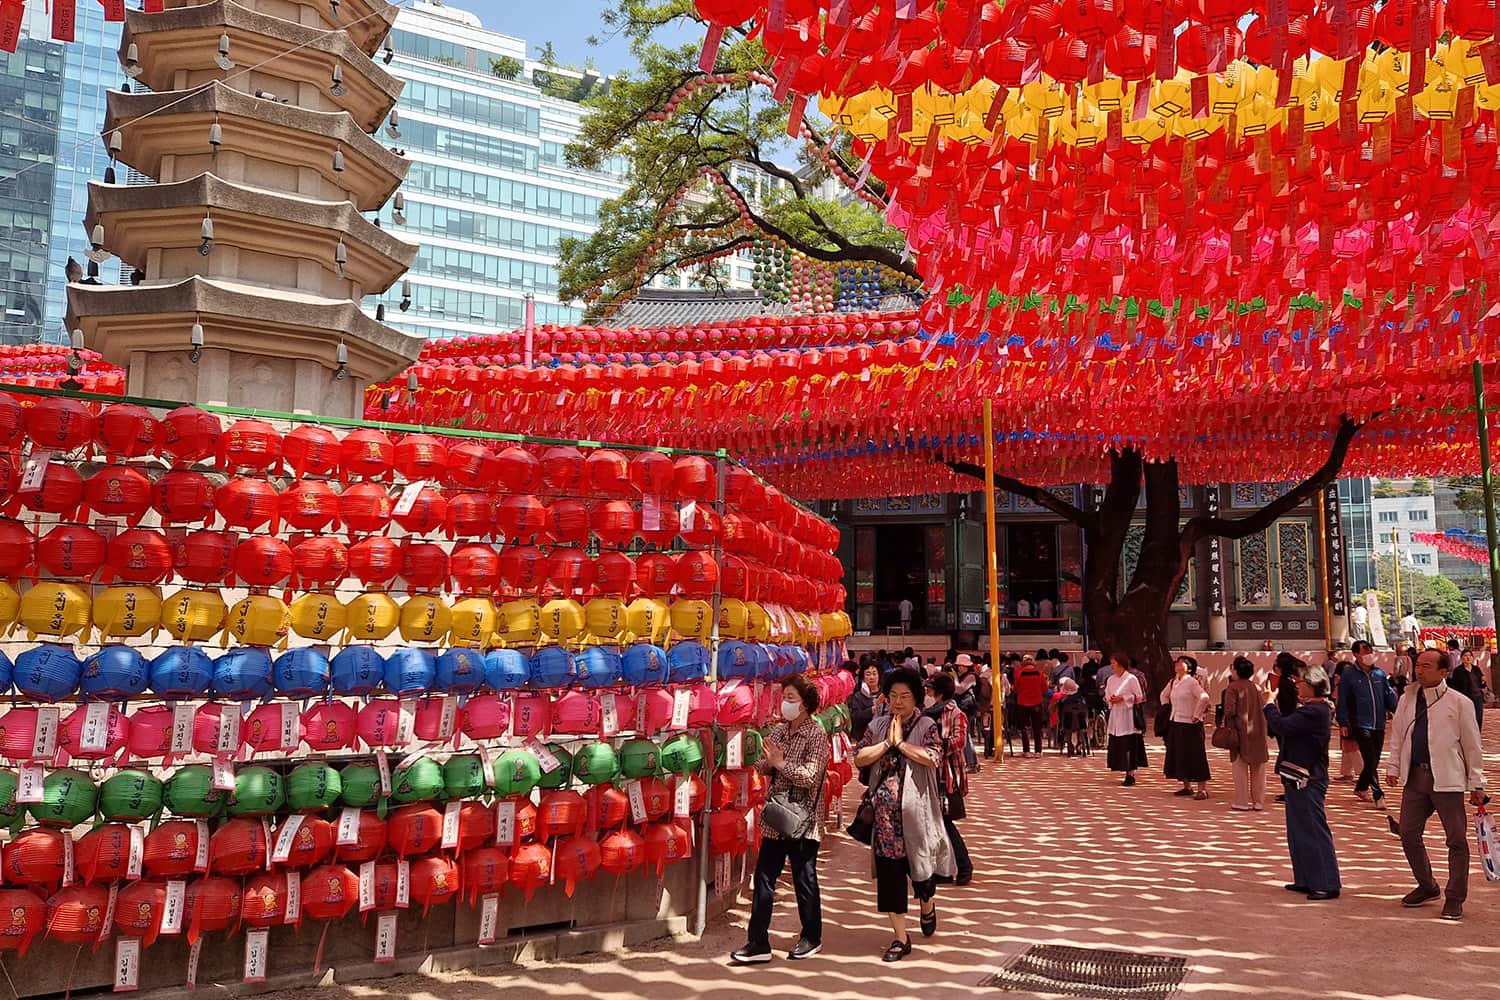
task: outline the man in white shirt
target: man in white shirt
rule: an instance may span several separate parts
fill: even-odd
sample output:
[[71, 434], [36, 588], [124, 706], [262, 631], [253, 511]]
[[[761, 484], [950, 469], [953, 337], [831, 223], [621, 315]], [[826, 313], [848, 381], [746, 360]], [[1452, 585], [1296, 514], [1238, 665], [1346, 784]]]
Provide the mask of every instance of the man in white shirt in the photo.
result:
[[1038, 616], [1043, 619], [1049, 619], [1053, 617], [1054, 609], [1053, 602], [1048, 597], [1043, 597], [1038, 603]]
[[901, 629], [904, 634], [910, 631], [914, 607], [913, 603], [907, 598], [903, 598], [899, 603], [898, 607]]
[[1399, 627], [1400, 632], [1407, 641], [1413, 644], [1419, 644], [1421, 625], [1413, 611], [1409, 613], [1400, 620]]
[[1016, 611], [1017, 617], [1023, 618], [1027, 618], [1031, 617], [1031, 605], [1025, 598], [1021, 598], [1016, 605]]
[[1422, 838], [1427, 821], [1434, 811], [1439, 815], [1448, 851], [1448, 880], [1441, 918], [1452, 921], [1461, 920], [1468, 887], [1469, 849], [1463, 791], [1468, 790], [1475, 806], [1483, 803], [1485, 782], [1477, 719], [1470, 700], [1448, 687], [1449, 664], [1438, 650], [1425, 650], [1418, 656], [1415, 667], [1416, 682], [1401, 699], [1392, 724], [1396, 738], [1386, 768], [1386, 785], [1393, 788], [1404, 782], [1399, 825], [1404, 854], [1419, 885], [1402, 899], [1403, 906], [1418, 907], [1441, 896]]

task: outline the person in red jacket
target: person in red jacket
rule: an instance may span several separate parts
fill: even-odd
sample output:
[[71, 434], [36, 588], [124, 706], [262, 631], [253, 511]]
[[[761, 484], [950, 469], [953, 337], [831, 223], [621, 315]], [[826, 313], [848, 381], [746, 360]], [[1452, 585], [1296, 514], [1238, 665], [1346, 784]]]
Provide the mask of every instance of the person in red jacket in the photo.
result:
[[1048, 680], [1038, 667], [1032, 655], [1026, 654], [1015, 676], [1014, 688], [1018, 711], [1017, 724], [1021, 731], [1022, 757], [1032, 756], [1031, 741], [1035, 743], [1035, 756], [1042, 756], [1042, 734], [1045, 718], [1045, 702]]

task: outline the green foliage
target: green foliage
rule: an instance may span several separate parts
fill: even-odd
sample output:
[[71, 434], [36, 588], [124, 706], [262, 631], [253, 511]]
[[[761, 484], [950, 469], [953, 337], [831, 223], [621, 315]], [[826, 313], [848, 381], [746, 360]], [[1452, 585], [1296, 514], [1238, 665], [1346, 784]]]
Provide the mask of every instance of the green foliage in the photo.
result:
[[1479, 475], [1453, 476], [1448, 481], [1448, 485], [1455, 490], [1454, 505], [1461, 511], [1473, 517], [1484, 517], [1484, 500], [1482, 479]]
[[1372, 495], [1377, 498], [1392, 498], [1422, 496], [1431, 496], [1434, 492], [1433, 479], [1426, 477], [1417, 477], [1408, 481], [1385, 479], [1375, 479]]
[[[593, 312], [657, 276], [691, 265], [693, 278], [711, 288], [723, 284], [722, 266], [688, 263], [748, 245], [758, 233], [773, 236], [814, 259], [830, 263], [875, 264], [915, 277], [915, 267], [902, 259], [903, 237], [864, 202], [845, 203], [818, 195], [815, 189], [826, 173], [820, 165], [805, 178], [789, 163], [788, 112], [763, 86], [697, 89], [667, 121], [652, 120], [652, 113], [664, 109], [681, 86], [702, 75], [697, 66], [704, 28], [695, 18], [692, 0], [618, 0], [601, 15], [604, 36], [628, 39], [637, 68], [612, 78], [608, 90], [590, 97], [580, 137], [565, 153], [570, 165], [598, 170], [607, 158], [619, 155], [628, 160], [630, 182], [623, 195], [602, 205], [599, 230], [588, 238], [563, 240], [559, 294], [568, 300], [597, 289]], [[728, 175], [737, 164], [785, 183], [787, 194], [764, 201], [739, 188], [750, 207], [751, 233], [739, 228], [740, 212], [723, 193], [705, 183], [700, 171], [707, 166]], [[718, 52], [716, 73], [765, 71], [766, 55], [760, 43], [731, 28]], [[806, 119], [818, 143], [828, 148], [827, 123], [810, 110]], [[858, 172], [845, 146], [833, 148], [850, 172]], [[680, 206], [672, 204], [686, 188], [693, 192]]]
[[[1401, 601], [1400, 616], [1414, 610], [1419, 621], [1424, 625], [1469, 625], [1471, 620], [1468, 599], [1456, 584], [1442, 576], [1426, 576], [1403, 565], [1400, 579]], [[1394, 566], [1390, 555], [1377, 558], [1377, 591], [1383, 611], [1394, 621], [1398, 618], [1394, 597]]]
[[495, 76], [503, 79], [516, 80], [524, 69], [524, 64], [521, 60], [508, 56], [504, 56], [497, 58], [490, 58], [491, 73]]

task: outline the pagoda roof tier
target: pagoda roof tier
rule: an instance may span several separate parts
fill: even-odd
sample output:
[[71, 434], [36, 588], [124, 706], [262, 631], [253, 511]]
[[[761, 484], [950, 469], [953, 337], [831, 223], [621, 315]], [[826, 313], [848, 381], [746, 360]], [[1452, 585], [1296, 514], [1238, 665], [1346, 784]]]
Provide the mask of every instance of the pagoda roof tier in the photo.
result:
[[[400, 240], [364, 218], [350, 201], [327, 202], [233, 183], [209, 174], [203, 174], [177, 183], [124, 186], [90, 182], [86, 225], [91, 231], [96, 223], [103, 223], [106, 246], [124, 260], [146, 271], [147, 283], [174, 278], [174, 271], [207, 269], [213, 256], [199, 256], [200, 226], [205, 217], [213, 218], [215, 255], [230, 247], [238, 251], [230, 265], [239, 281], [255, 275], [261, 261], [313, 261], [323, 274], [299, 274], [301, 288], [320, 280], [322, 292], [333, 291], [355, 298], [383, 292], [400, 277], [417, 255], [417, 247]], [[336, 273], [335, 259], [338, 243], [343, 242], [346, 258], [340, 275]]]
[[[142, 70], [140, 79], [151, 91], [184, 90], [218, 79], [251, 95], [260, 90], [310, 111], [348, 111], [365, 132], [373, 131], [395, 103], [404, 84], [370, 59], [345, 32], [309, 27], [256, 11], [229, 0], [213, 0], [209, 3], [152, 13], [128, 9], [120, 50], [122, 63], [132, 43], [137, 46], [136, 59]], [[228, 35], [234, 68], [225, 70], [216, 63], [221, 35]], [[332, 94], [334, 66], [341, 67], [341, 94]]]
[[424, 341], [379, 322], [363, 313], [356, 302], [194, 276], [174, 284], [129, 286], [72, 284], [68, 286], [68, 326], [82, 331], [86, 343], [113, 364], [128, 365], [136, 353], [187, 352], [193, 322], [204, 326], [204, 348], [237, 349], [262, 356], [314, 361], [333, 370], [338, 342], [346, 345], [351, 373], [367, 379], [391, 378], [418, 356]]
[[[347, 197], [361, 211], [373, 211], [388, 200], [404, 179], [411, 163], [362, 131], [346, 111], [320, 112], [257, 98], [215, 80], [193, 90], [156, 93], [108, 92], [104, 134], [121, 128], [125, 140], [118, 159], [142, 174], [161, 180], [180, 180], [195, 173], [211, 171], [229, 179], [254, 178], [258, 186], [282, 189], [294, 194], [332, 200]], [[216, 150], [208, 141], [211, 126], [218, 122], [222, 140]], [[342, 150], [342, 171], [335, 169], [335, 152]], [[310, 184], [309, 171], [319, 180]]]
[[[379, 49], [394, 24], [398, 7], [375, 0], [260, 0], [251, 0], [244, 5], [262, 13], [306, 26], [330, 31], [345, 30], [357, 46], [368, 55], [373, 56]], [[198, 5], [203, 0], [164, 0], [164, 7], [170, 11]]]

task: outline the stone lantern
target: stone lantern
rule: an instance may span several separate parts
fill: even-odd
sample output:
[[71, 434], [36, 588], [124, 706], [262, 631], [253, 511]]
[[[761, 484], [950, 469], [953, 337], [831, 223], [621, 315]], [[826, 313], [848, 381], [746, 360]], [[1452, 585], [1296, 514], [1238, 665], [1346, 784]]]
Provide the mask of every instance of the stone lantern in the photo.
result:
[[363, 314], [358, 302], [398, 282], [418, 250], [367, 220], [399, 187], [409, 162], [372, 137], [393, 107], [403, 85], [372, 58], [389, 32], [397, 9], [378, 0], [167, 0], [162, 11], [129, 11], [119, 53], [126, 72], [144, 86], [110, 94], [103, 137], [113, 159], [157, 180], [153, 185], [90, 184], [87, 223], [96, 250], [114, 254], [139, 273], [136, 285], [70, 285], [68, 326], [106, 358], [127, 368], [130, 395], [350, 417], [363, 414], [365, 387], [402, 371], [416, 356], [423, 342]]

